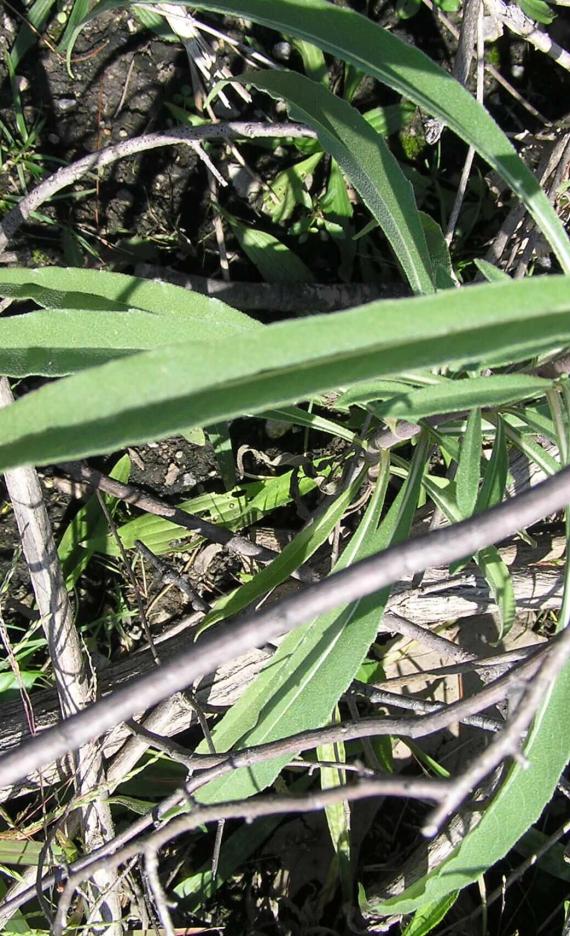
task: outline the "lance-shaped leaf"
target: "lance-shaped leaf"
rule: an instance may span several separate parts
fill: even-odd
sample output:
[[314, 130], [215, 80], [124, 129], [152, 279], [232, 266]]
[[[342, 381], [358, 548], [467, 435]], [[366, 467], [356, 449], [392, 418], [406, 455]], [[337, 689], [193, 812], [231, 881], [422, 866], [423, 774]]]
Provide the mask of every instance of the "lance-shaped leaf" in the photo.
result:
[[434, 291], [432, 268], [423, 227], [416, 205], [412, 188], [381, 135], [346, 101], [333, 95], [326, 87], [292, 71], [252, 71], [240, 76], [240, 80], [287, 102], [292, 117], [315, 130], [324, 149], [334, 157], [380, 225], [407, 277], [413, 291], [417, 293], [429, 293]]
[[406, 370], [452, 364], [484, 367], [508, 353], [513, 362], [570, 341], [570, 293], [567, 277], [551, 277], [491, 284], [408, 299], [372, 303], [351, 311], [278, 323], [208, 343], [187, 342], [142, 352], [66, 377], [29, 394], [0, 412], [0, 471], [21, 463], [42, 463], [112, 450], [135, 443], [304, 399], [325, 390]]

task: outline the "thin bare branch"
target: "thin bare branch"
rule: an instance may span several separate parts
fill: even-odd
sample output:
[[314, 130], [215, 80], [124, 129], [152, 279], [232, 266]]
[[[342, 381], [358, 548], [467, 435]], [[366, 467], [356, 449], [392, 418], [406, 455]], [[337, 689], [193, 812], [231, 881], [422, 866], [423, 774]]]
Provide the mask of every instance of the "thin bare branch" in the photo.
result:
[[[209, 781], [239, 768], [248, 767], [286, 753], [292, 754], [317, 747], [322, 744], [361, 739], [374, 736], [393, 735], [416, 739], [440, 730], [457, 721], [465, 721], [476, 712], [487, 709], [508, 696], [511, 686], [524, 680], [531, 680], [539, 665], [539, 659], [525, 660], [516, 670], [501, 677], [471, 698], [458, 701], [422, 717], [401, 719], [373, 717], [360, 719], [305, 732], [283, 739], [239, 751], [216, 755], [192, 755], [184, 760], [187, 767], [200, 772], [188, 780], [183, 790], [178, 790], [162, 801], [153, 813], [141, 817], [96, 852], [71, 864], [70, 871], [88, 875], [93, 868], [105, 862], [110, 854], [114, 854], [144, 833], [154, 824]], [[3, 912], [12, 912], [35, 896], [35, 888], [28, 888], [7, 901], [2, 908]], [[43, 878], [41, 885], [44, 890], [56, 883], [57, 874], [51, 873]], [[540, 649], [540, 655], [556, 651], [556, 640], [551, 644]], [[151, 715], [145, 725], [153, 725], [155, 718]], [[124, 777], [124, 761], [117, 773]], [[148, 741], [155, 737], [151, 730]], [[140, 752], [130, 762], [136, 762]]]
[[330, 610], [385, 588], [406, 576], [411, 576], [432, 566], [445, 565], [468, 556], [563, 508], [570, 499], [570, 468], [564, 468], [555, 476], [483, 513], [449, 527], [441, 528], [385, 550], [302, 590], [257, 613], [245, 615], [241, 622], [223, 625], [156, 671], [149, 673], [58, 726], [21, 745], [19, 749], [0, 758], [0, 787], [10, 784], [66, 754], [188, 685], [205, 674], [213, 671], [230, 656], [235, 657], [253, 647], [261, 646]]
[[324, 312], [349, 308], [378, 299], [410, 295], [406, 285], [366, 283], [332, 284], [322, 283], [280, 283], [229, 282], [184, 273], [165, 267], [140, 262], [135, 269], [135, 274], [142, 277], [173, 283], [189, 290], [220, 299], [237, 309], [248, 312], [279, 312], [292, 314], [307, 312]]
[[[148, 513], [165, 518], [178, 525], [214, 542], [225, 546], [232, 552], [243, 557], [253, 558], [263, 562], [271, 562], [279, 554], [248, 539], [179, 508], [170, 505], [155, 496], [150, 495], [130, 484], [124, 484], [83, 463], [64, 463], [59, 466], [63, 471], [75, 480], [87, 484], [91, 487], [109, 494], [127, 503], [133, 504]], [[316, 574], [307, 569], [300, 569], [293, 575], [299, 580], [311, 582], [315, 581]]]
[[0, 256], [16, 232], [30, 216], [58, 192], [77, 181], [90, 171], [102, 168], [118, 160], [160, 147], [180, 144], [191, 145], [196, 142], [207, 140], [227, 141], [242, 138], [248, 139], [265, 138], [316, 138], [314, 132], [297, 124], [290, 123], [272, 124], [264, 122], [235, 121], [205, 125], [200, 127], [182, 128], [168, 132], [145, 134], [96, 151], [59, 170], [43, 181], [25, 197], [5, 216], [0, 224]]
[[559, 673], [570, 657], [570, 628], [566, 627], [555, 646], [555, 652], [549, 647], [550, 652], [542, 654], [539, 659], [541, 664], [531, 681], [522, 681], [519, 687], [520, 693], [515, 714], [509, 718], [504, 730], [494, 737], [489, 746], [454, 782], [445, 799], [429, 817], [422, 830], [426, 837], [432, 837], [452, 814], [471, 791], [487, 776], [508, 758], [519, 758], [524, 738], [528, 729], [540, 708], [548, 703], [549, 697]]

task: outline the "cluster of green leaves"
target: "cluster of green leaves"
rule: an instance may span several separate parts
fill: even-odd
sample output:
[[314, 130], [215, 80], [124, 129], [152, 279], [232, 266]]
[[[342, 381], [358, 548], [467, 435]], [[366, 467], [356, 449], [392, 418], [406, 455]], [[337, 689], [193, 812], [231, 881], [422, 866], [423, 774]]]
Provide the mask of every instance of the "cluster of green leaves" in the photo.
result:
[[[453, 414], [442, 431], [426, 423], [410, 455], [381, 455], [379, 477], [365, 514], [337, 563], [339, 569], [407, 537], [418, 507], [427, 497], [453, 522], [488, 508], [503, 499], [508, 481], [508, 446], [518, 448], [550, 474], [559, 466], [536, 442], [537, 433], [557, 441], [564, 459], [568, 417], [567, 392], [555, 382], [529, 374], [538, 358], [570, 343], [570, 242], [548, 199], [492, 118], [464, 89], [417, 50], [352, 11], [320, 0], [203, 0], [192, 7], [246, 17], [296, 39], [306, 75], [287, 70], [249, 72], [240, 80], [287, 103], [292, 116], [317, 131], [299, 162], [276, 178], [263, 210], [275, 221], [288, 221], [302, 194], [303, 182], [327, 154], [332, 160], [322, 212], [341, 243], [351, 214], [345, 193], [348, 181], [386, 237], [414, 295], [407, 299], [376, 302], [344, 312], [263, 326], [222, 303], [170, 286], [113, 273], [63, 268], [0, 270], [0, 296], [36, 303], [35, 311], [0, 318], [0, 373], [13, 377], [43, 376], [53, 379], [0, 412], [0, 469], [119, 451], [125, 446], [200, 428], [228, 439], [224, 424], [237, 417], [261, 415], [324, 431], [357, 446], [365, 444], [365, 433], [404, 419], [416, 423], [434, 415]], [[329, 90], [324, 53], [335, 56], [358, 73], [373, 76], [427, 112], [443, 120], [493, 166], [529, 209], [565, 274], [513, 282], [487, 269], [491, 283], [457, 290], [450, 261], [439, 225], [418, 210], [413, 188], [384, 140], [387, 112], [364, 114]], [[288, 636], [264, 671], [213, 729], [217, 750], [259, 743], [328, 723], [353, 677], [367, 678], [368, 654], [389, 594], [385, 592], [339, 608]], [[452, 904], [455, 894], [504, 854], [534, 822], [553, 791], [569, 750], [566, 670], [541, 713], [527, 748], [530, 770], [515, 766], [480, 824], [439, 868], [391, 901], [373, 906], [376, 913], [417, 913], [409, 932], [428, 932]], [[364, 476], [358, 475], [313, 523], [304, 528], [272, 563], [216, 602], [202, 627], [213, 626], [269, 593], [325, 543], [359, 492]], [[290, 500], [289, 478], [284, 475], [182, 505], [238, 530]], [[243, 250], [269, 278], [310, 279], [313, 273], [277, 241], [227, 216]], [[92, 503], [78, 517], [59, 547], [69, 584], [74, 584], [94, 552], [114, 552]], [[211, 782], [199, 794], [208, 803], [248, 796], [279, 781], [283, 758]], [[258, 833], [238, 831], [226, 842], [216, 881], [204, 870], [179, 879], [175, 890], [181, 896], [212, 893], [271, 824]], [[497, 600], [501, 637], [508, 633], [515, 611], [512, 583], [499, 553], [491, 547], [474, 557]], [[183, 544], [185, 532], [166, 522], [148, 518], [123, 523], [119, 529], [127, 548], [141, 537], [158, 552]], [[345, 890], [349, 812], [332, 808], [326, 815]], [[119, 0], [101, 0], [77, 25], [123, 5]], [[390, 504], [385, 496], [391, 475], [402, 480], [397, 497]], [[341, 768], [322, 774], [323, 786], [343, 783]], [[297, 479], [301, 497], [315, 486], [314, 478], [302, 475]], [[447, 471], [436, 472], [431, 455], [435, 448]], [[566, 733], [562, 744], [552, 744], [553, 731]], [[333, 759], [341, 762], [349, 755], [339, 745]]]

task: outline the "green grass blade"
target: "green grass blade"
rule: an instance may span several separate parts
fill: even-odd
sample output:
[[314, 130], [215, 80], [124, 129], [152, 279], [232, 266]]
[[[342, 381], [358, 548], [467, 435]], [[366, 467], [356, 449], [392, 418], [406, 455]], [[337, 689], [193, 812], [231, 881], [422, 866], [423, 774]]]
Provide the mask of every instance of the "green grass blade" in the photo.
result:
[[289, 248], [274, 235], [238, 221], [225, 212], [223, 216], [229, 223], [242, 249], [248, 258], [267, 282], [288, 284], [297, 283], [313, 282], [315, 277], [303, 261]]
[[[178, 504], [180, 508], [231, 530], [239, 530], [247, 527], [292, 501], [291, 484], [292, 470], [278, 476], [240, 485], [232, 490], [221, 494], [203, 494]], [[148, 514], [144, 514], [118, 526], [118, 532], [125, 549], [134, 549], [136, 541], [140, 540], [157, 555], [186, 548], [188, 540], [201, 541], [197, 534], [166, 519]], [[102, 531], [80, 541], [80, 545], [110, 556], [120, 556], [116, 540], [108, 530]], [[301, 497], [315, 489], [317, 482], [300, 471], [298, 478], [298, 490]], [[317, 470], [324, 473], [323, 469], [317, 465]]]
[[496, 434], [491, 457], [485, 468], [483, 481], [476, 504], [476, 512], [481, 512], [501, 502], [503, 498], [506, 486], [508, 471], [508, 456], [504, 423], [500, 416], [497, 416], [496, 427]]
[[[255, 744], [326, 723], [335, 705], [360, 665], [376, 632], [380, 608], [377, 595], [323, 616], [285, 638], [267, 666], [213, 731], [213, 739], [217, 750], [225, 751], [231, 747]], [[286, 756], [246, 769], [237, 770], [230, 776], [214, 780], [199, 792], [200, 801], [212, 802], [249, 796], [271, 783], [291, 756]], [[388, 481], [388, 456], [384, 456], [384, 470], [364, 518], [340, 560], [343, 567], [357, 556], [369, 554], [378, 540], [377, 526]], [[392, 522], [397, 514], [392, 510]]]
[[197, 633], [201, 634], [204, 630], [223, 620], [235, 615], [281, 583], [309, 559], [328, 538], [348, 508], [362, 482], [362, 477], [358, 476], [333, 502], [324, 513], [307, 524], [284, 548], [276, 559], [262, 569], [249, 581], [232, 591], [224, 595], [218, 600], [199, 626]]
[[[36, 0], [28, 11], [26, 16], [27, 22], [23, 23], [19, 30], [15, 41], [9, 53], [14, 70], [16, 71], [20, 63], [26, 54], [34, 45], [38, 43], [39, 35], [44, 28], [48, 21], [51, 9], [55, 4], [55, 0]], [[31, 24], [33, 29], [27, 24]]]
[[428, 903], [417, 910], [413, 918], [403, 931], [401, 936], [428, 936], [444, 918], [456, 901], [458, 896], [458, 892], [453, 892], [439, 900]]

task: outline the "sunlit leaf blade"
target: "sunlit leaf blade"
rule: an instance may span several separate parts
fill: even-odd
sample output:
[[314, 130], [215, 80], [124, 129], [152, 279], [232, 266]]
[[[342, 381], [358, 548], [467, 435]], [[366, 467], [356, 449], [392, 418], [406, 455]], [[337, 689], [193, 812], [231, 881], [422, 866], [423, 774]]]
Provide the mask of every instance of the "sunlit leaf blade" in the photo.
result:
[[457, 501], [459, 509], [464, 518], [471, 516], [475, 507], [481, 474], [481, 448], [482, 444], [481, 425], [481, 412], [479, 408], [475, 408], [469, 415], [459, 457], [456, 479]]
[[[525, 204], [549, 242], [566, 272], [570, 272], [570, 242], [555, 211], [530, 170], [517, 155], [513, 146], [488, 113], [457, 81], [420, 51], [370, 20], [349, 9], [321, 0], [216, 0], [188, 0], [187, 5], [195, 8], [242, 16], [282, 32], [308, 41], [381, 81], [421, 107], [429, 114], [441, 120], [472, 146], [498, 172]], [[101, 0], [83, 23], [102, 12], [124, 6], [123, 0]]]
[[51, 266], [37, 269], [19, 268], [0, 268], [0, 296], [21, 299], [30, 299], [44, 307], [85, 310], [120, 310], [137, 309], [152, 313], [157, 316], [178, 317], [198, 327], [206, 334], [221, 336], [240, 330], [262, 328], [260, 324], [245, 314], [234, 309], [219, 300], [166, 283], [118, 273], [80, 268]]
[[414, 292], [427, 293], [434, 291], [432, 268], [422, 224], [416, 206], [412, 188], [383, 139], [351, 105], [331, 93], [327, 88], [291, 71], [252, 71], [240, 76], [240, 80], [287, 101], [292, 117], [315, 130], [324, 149], [334, 157], [380, 225], [407, 277]]
[[549, 277], [445, 291], [437, 295], [377, 302], [345, 312], [278, 323], [207, 344], [188, 342], [135, 354], [80, 372], [39, 389], [0, 411], [0, 470], [27, 462], [40, 464], [118, 449], [124, 445], [166, 436], [176, 432], [298, 401], [325, 390], [407, 370], [451, 364], [486, 365], [508, 353], [513, 362], [570, 340], [570, 294], [568, 277]]
[[305, 525], [272, 562], [263, 568], [250, 580], [219, 598], [199, 626], [197, 633], [201, 633], [218, 622], [235, 615], [281, 583], [313, 555], [318, 548], [325, 542], [341, 519], [354, 497], [362, 481], [362, 477], [357, 477], [329, 506], [327, 510]]
[[44, 309], [22, 315], [0, 318], [0, 373], [6, 376], [23, 377], [31, 375], [62, 376], [143, 350], [147, 350], [193, 339], [198, 343], [203, 340], [214, 340], [224, 334], [224, 330], [211, 329], [174, 315], [166, 320], [152, 313], [136, 310], [120, 311]]
[[[358, 670], [376, 633], [390, 591], [387, 589], [322, 616], [287, 636], [267, 666], [214, 730], [213, 737], [218, 750], [227, 750], [237, 745], [254, 744], [325, 724], [337, 702]], [[387, 486], [389, 459], [388, 453], [382, 454], [379, 479], [372, 499], [364, 516], [336, 566], [337, 570], [407, 537], [415, 510], [428, 451], [427, 439], [423, 439], [417, 447], [409, 476], [383, 521], [377, 526]], [[212, 802], [249, 796], [268, 785], [291, 757], [285, 756], [245, 769], [238, 769], [232, 775], [213, 781], [197, 793], [201, 801]]]
[[[344, 900], [349, 902], [352, 897], [351, 834], [351, 814], [350, 805], [346, 800], [330, 804], [325, 809], [325, 815], [334, 852], [337, 872], [339, 877]], [[336, 766], [322, 764], [320, 768], [321, 789], [339, 788], [346, 786], [346, 772], [336, 764], [346, 764], [346, 749], [343, 742], [340, 740], [319, 746], [316, 751], [317, 758], [321, 762], [332, 762]], [[336, 705], [331, 724], [340, 723], [340, 713]]]
[[480, 551], [476, 557], [476, 562], [490, 587], [499, 611], [499, 621], [497, 641], [502, 642], [511, 629], [516, 615], [516, 602], [512, 578], [508, 567], [495, 546], [491, 546]]
[[[226, 750], [231, 747], [255, 744], [326, 723], [336, 703], [360, 665], [373, 638], [384, 599], [375, 595], [329, 614], [289, 635], [283, 640], [271, 661], [213, 731], [213, 739], [217, 750]], [[199, 793], [201, 802], [211, 802], [251, 795], [271, 782], [290, 757], [286, 755], [247, 769], [236, 770], [231, 776], [219, 778], [206, 785]], [[378, 543], [380, 534], [376, 528], [382, 507], [388, 479], [387, 466], [388, 456], [384, 456], [384, 470], [366, 514], [340, 560], [340, 568], [359, 556], [369, 554]], [[397, 513], [393, 510], [390, 524], [383, 523], [382, 539], [388, 526], [392, 536]]]
[[415, 390], [411, 388], [404, 394], [392, 396], [387, 402], [380, 404], [372, 404], [371, 409], [381, 419], [396, 417], [414, 421], [436, 414], [463, 410], [483, 406], [492, 407], [502, 405], [526, 398], [543, 394], [551, 386], [551, 382], [546, 379], [523, 374], [493, 375], [487, 377], [477, 377], [441, 383]]
[[[242, 484], [228, 492], [202, 494], [180, 503], [179, 508], [231, 530], [240, 530], [258, 521], [273, 511], [289, 503], [293, 497], [291, 490], [291, 471], [275, 477]], [[199, 537], [192, 531], [163, 518], [146, 513], [118, 526], [118, 533], [125, 549], [134, 549], [136, 541], [140, 540], [157, 555], [176, 549], [181, 550], [187, 548], [187, 540], [199, 542]], [[80, 545], [110, 556], [120, 556], [120, 551], [115, 537], [106, 529], [92, 534], [88, 539], [81, 539]], [[316, 488], [316, 480], [298, 471], [298, 496], [302, 497]]]

